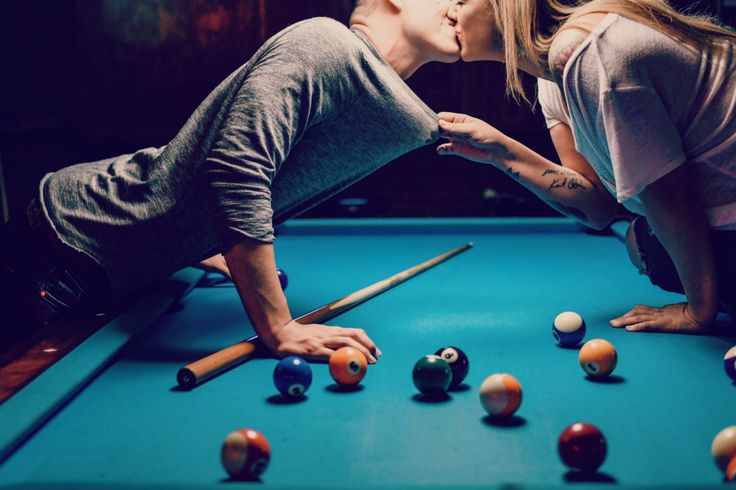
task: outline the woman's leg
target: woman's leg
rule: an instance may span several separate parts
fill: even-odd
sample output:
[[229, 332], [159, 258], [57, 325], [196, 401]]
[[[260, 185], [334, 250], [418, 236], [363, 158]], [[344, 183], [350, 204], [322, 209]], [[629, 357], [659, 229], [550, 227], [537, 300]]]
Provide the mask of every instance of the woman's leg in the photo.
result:
[[[684, 294], [684, 290], [672, 260], [649, 226], [646, 218], [639, 216], [630, 224], [626, 237], [626, 244], [630, 259], [640, 272], [648, 276], [652, 284], [668, 291]], [[717, 265], [719, 288], [720, 308], [736, 320], [736, 231], [712, 231], [711, 236]]]

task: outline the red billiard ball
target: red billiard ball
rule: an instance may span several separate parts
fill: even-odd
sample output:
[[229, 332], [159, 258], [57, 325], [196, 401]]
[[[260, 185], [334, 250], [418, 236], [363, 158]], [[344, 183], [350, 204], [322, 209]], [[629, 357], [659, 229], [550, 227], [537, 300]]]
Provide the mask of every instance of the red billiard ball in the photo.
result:
[[271, 451], [269, 441], [259, 432], [252, 429], [241, 429], [231, 432], [226, 438], [221, 449], [221, 461], [226, 471], [233, 479], [242, 480], [250, 480], [257, 479], [266, 469], [269, 463]]
[[334, 380], [339, 384], [345, 386], [350, 386], [357, 385], [364, 377], [366, 373], [368, 364], [365, 356], [359, 351], [351, 347], [342, 347], [334, 352], [329, 359], [329, 371]]
[[558, 449], [560, 457], [565, 464], [570, 468], [587, 472], [595, 472], [603, 462], [606, 456], [607, 450], [606, 441], [601, 431], [591, 424], [579, 422], [566, 428], [559, 437], [558, 444]]

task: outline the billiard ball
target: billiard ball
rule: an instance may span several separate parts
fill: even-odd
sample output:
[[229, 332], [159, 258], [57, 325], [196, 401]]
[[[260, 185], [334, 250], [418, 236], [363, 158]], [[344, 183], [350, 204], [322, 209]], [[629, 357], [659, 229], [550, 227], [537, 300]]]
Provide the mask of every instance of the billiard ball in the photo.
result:
[[445, 360], [450, 366], [452, 374], [452, 379], [450, 385], [451, 388], [459, 386], [466, 377], [469, 371], [469, 360], [466, 354], [459, 348], [451, 346], [439, 348], [434, 354]]
[[427, 355], [418, 360], [413, 367], [412, 377], [415, 386], [421, 393], [429, 395], [440, 395], [446, 392], [452, 380], [452, 374], [450, 366], [445, 360], [438, 356], [434, 355]]
[[506, 417], [511, 415], [517, 411], [522, 401], [522, 389], [518, 380], [514, 377], [508, 374], [494, 374], [487, 377], [480, 386], [479, 393], [480, 402], [483, 407], [490, 416], [497, 417]]
[[332, 377], [339, 385], [348, 386], [357, 385], [364, 377], [366, 373], [368, 364], [365, 356], [359, 351], [351, 347], [342, 347], [334, 352], [329, 359], [329, 370]]
[[711, 453], [715, 463], [722, 472], [726, 470], [730, 461], [736, 457], [736, 426], [729, 426], [718, 433], [712, 441], [711, 449]]
[[568, 347], [573, 347], [578, 345], [583, 339], [586, 333], [586, 324], [582, 317], [577, 313], [570, 311], [559, 313], [555, 318], [552, 327], [554, 337], [559, 346]]
[[725, 354], [724, 359], [724, 368], [728, 376], [736, 383], [736, 346], [734, 346]]
[[280, 285], [282, 290], [286, 289], [288, 285], [288, 277], [285, 271], [279, 268], [277, 268], [277, 273]]
[[308, 363], [303, 359], [297, 356], [290, 356], [280, 360], [274, 369], [273, 376], [274, 383], [279, 392], [286, 396], [293, 397], [300, 397], [305, 393], [311, 384], [312, 380], [312, 370]]
[[588, 472], [595, 472], [601, 465], [606, 457], [607, 449], [606, 441], [600, 430], [591, 424], [579, 422], [566, 428], [561, 434], [558, 440], [558, 449], [559, 455], [565, 465], [573, 469]]
[[730, 462], [727, 466], [725, 473], [726, 480], [730, 482], [732, 482], [736, 481], [736, 457], [733, 457]]
[[226, 438], [221, 449], [221, 462], [226, 471], [233, 479], [242, 480], [250, 480], [257, 479], [266, 469], [269, 463], [271, 451], [268, 440], [258, 431], [251, 429], [241, 429], [231, 432]]
[[617, 353], [615, 347], [608, 341], [601, 339], [594, 339], [585, 343], [579, 351], [579, 361], [581, 366], [586, 373], [592, 377], [601, 378], [609, 376], [613, 371], [617, 364]]

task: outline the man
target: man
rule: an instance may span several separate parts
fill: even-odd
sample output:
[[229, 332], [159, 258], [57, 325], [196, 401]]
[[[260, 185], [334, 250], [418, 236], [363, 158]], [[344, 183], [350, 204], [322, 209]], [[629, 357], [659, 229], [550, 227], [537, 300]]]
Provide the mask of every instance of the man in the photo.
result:
[[[450, 0], [358, 0], [350, 21], [351, 29], [325, 17], [293, 24], [267, 41], [251, 60], [228, 77], [204, 101], [168, 145], [110, 159], [73, 166], [43, 177], [37, 198], [22, 221], [29, 221], [31, 230], [7, 231], [2, 256], [6, 268], [29, 283], [27, 297], [37, 297], [40, 284], [53, 294], [35, 302], [52, 311], [96, 308], [109, 297], [114, 300], [166, 277], [179, 268], [221, 252], [253, 326], [265, 345], [277, 355], [294, 354], [311, 359], [325, 358], [338, 348], [352, 345], [374, 363], [380, 352], [363, 330], [294, 323], [277, 277], [273, 244], [273, 225], [304, 211], [400, 155], [437, 139], [437, 116], [418, 99], [402, 81], [429, 61], [454, 62], [460, 55], [454, 29], [446, 15]], [[21, 275], [25, 261], [38, 270]]]

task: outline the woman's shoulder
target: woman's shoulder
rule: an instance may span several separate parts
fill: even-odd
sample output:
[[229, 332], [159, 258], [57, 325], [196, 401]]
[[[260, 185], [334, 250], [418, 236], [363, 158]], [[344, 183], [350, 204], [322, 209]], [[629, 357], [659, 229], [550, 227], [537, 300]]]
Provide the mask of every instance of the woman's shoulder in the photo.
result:
[[578, 48], [585, 43], [587, 39], [597, 31], [607, 18], [609, 14], [604, 12], [592, 12], [570, 20], [561, 25], [554, 37], [550, 47], [548, 59], [549, 68], [555, 80], [559, 81], [562, 77], [566, 66]]

